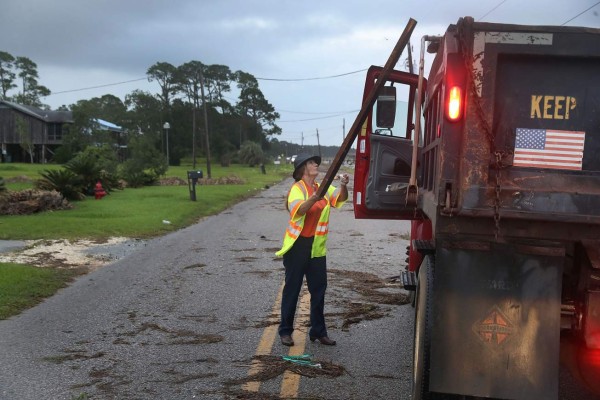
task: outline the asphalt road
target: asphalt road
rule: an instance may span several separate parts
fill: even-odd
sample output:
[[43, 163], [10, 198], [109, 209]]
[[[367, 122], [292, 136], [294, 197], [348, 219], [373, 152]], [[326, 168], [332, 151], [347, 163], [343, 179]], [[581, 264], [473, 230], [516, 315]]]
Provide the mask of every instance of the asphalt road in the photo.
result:
[[[328, 258], [329, 284], [326, 301], [326, 316], [330, 336], [338, 341], [338, 346], [329, 347], [303, 340], [307, 328], [300, 311], [294, 336], [297, 344], [291, 350], [280, 344], [277, 337], [268, 337], [276, 330], [278, 296], [284, 276], [281, 260], [275, 258], [288, 219], [283, 201], [292, 180], [288, 180], [215, 216], [207, 218], [190, 227], [151, 241], [141, 249], [112, 264], [80, 278], [70, 286], [36, 307], [0, 323], [0, 399], [235, 399], [298, 397], [316, 399], [409, 399], [412, 350], [412, 306], [404, 304], [406, 293], [393, 278], [402, 269], [409, 223], [393, 221], [363, 221], [354, 219], [351, 204], [332, 211]], [[303, 376], [283, 372], [297, 364], [281, 361], [289, 350], [294, 354], [307, 353], [323, 367], [300, 367]], [[262, 353], [260, 370], [253, 369], [253, 357]], [[198, 207], [203, 206], [201, 189], [198, 194]]]
[[[36, 307], [0, 323], [0, 400], [170, 399], [276, 399], [293, 397], [307, 399], [410, 399], [413, 309], [406, 301], [406, 293], [393, 278], [404, 268], [407, 222], [354, 220], [350, 202], [340, 210], [332, 210], [328, 258], [329, 284], [326, 301], [326, 317], [330, 336], [339, 342], [335, 347], [323, 346], [306, 340], [306, 312], [300, 307], [294, 338], [297, 345], [289, 349], [279, 343], [276, 333], [280, 290], [284, 274], [280, 259], [274, 259], [288, 219], [283, 201], [292, 180], [288, 180], [215, 216], [207, 218], [190, 227], [156, 239], [116, 262], [80, 278], [70, 286]], [[560, 400], [589, 400], [597, 398], [582, 388], [566, 369], [561, 368]], [[305, 354], [322, 367], [301, 367], [282, 360], [282, 356]], [[589, 383], [596, 379], [580, 367], [579, 371]], [[197, 205], [202, 207], [202, 194], [199, 190]], [[295, 368], [300, 375], [288, 371]]]

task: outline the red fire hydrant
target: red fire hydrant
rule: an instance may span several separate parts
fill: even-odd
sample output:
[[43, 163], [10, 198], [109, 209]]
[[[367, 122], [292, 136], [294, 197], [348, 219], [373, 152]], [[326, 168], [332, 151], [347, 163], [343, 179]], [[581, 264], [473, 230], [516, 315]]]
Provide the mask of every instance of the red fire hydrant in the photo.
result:
[[94, 191], [95, 195], [95, 199], [97, 200], [101, 199], [107, 194], [102, 185], [100, 181], [98, 181], [95, 186]]

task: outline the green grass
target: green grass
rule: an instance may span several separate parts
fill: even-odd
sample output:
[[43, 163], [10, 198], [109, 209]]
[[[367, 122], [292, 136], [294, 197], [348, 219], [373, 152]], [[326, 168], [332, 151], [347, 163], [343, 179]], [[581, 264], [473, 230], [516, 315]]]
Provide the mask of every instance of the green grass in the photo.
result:
[[[36, 164], [14, 163], [4, 163], [0, 165], [0, 176], [5, 179], [6, 188], [13, 191], [21, 190], [31, 188], [33, 187], [33, 180], [41, 178], [40, 174], [38, 173], [46, 169], [60, 169], [61, 165], [49, 164]], [[7, 182], [7, 179], [13, 178], [17, 178], [19, 177], [24, 177], [29, 178], [32, 182]]]
[[[101, 239], [116, 236], [143, 238], [161, 235], [197, 222], [200, 218], [218, 213], [236, 203], [258, 192], [268, 185], [273, 185], [291, 173], [291, 165], [277, 169], [267, 167], [267, 174], [261, 174], [260, 169], [237, 165], [230, 167], [213, 166], [212, 178], [236, 176], [244, 180], [245, 184], [217, 185], [196, 185], [196, 201], [191, 201], [188, 186], [155, 186], [117, 190], [99, 201], [89, 197], [85, 201], [73, 202], [74, 209], [19, 216], [0, 216], [0, 239], [22, 240], [27, 239], [74, 239], [78, 238]], [[192, 166], [170, 167], [166, 177], [179, 177], [187, 181], [187, 171]], [[37, 171], [29, 166], [29, 170], [22, 168], [21, 172], [26, 171], [28, 176], [35, 177]], [[169, 220], [170, 224], [162, 223]]]
[[[200, 218], [218, 213], [234, 204], [291, 175], [292, 165], [276, 166], [266, 165], [267, 174], [262, 174], [259, 168], [236, 165], [230, 167], [212, 166], [212, 178], [236, 176], [246, 183], [226, 185], [196, 185], [196, 201], [191, 201], [188, 186], [156, 186], [118, 190], [100, 200], [89, 199], [73, 203], [74, 209], [19, 216], [0, 216], [0, 239], [22, 240], [27, 239], [102, 239], [114, 236], [143, 238], [161, 235], [197, 222]], [[41, 268], [25, 265], [0, 263], [0, 320], [5, 319], [35, 305], [69, 283], [80, 271], [49, 268]], [[40, 178], [39, 172], [45, 169], [59, 169], [58, 165], [0, 164], [0, 176], [5, 178], [27, 176], [32, 182], [15, 182], [6, 184], [7, 189], [15, 191], [33, 187], [33, 181]], [[165, 177], [178, 177], [187, 182], [187, 171], [193, 167], [189, 164], [168, 169]], [[198, 162], [195, 169], [202, 169], [206, 178], [206, 164]], [[166, 225], [162, 220], [171, 222]]]
[[[27, 239], [71, 239], [80, 238], [101, 239], [113, 236], [121, 236], [142, 238], [157, 236], [190, 225], [205, 216], [216, 214], [244, 198], [257, 192], [256, 185], [251, 184], [223, 185], [196, 186], [196, 201], [190, 201], [188, 186], [154, 186], [113, 192], [101, 200], [91, 198], [78, 202], [73, 202], [74, 209], [19, 216], [0, 216], [0, 239], [22, 240]], [[170, 224], [162, 223], [169, 220]]]
[[42, 268], [9, 263], [0, 263], [0, 320], [5, 319], [37, 304], [47, 297], [51, 296], [59, 289], [63, 287], [79, 273], [73, 270]]

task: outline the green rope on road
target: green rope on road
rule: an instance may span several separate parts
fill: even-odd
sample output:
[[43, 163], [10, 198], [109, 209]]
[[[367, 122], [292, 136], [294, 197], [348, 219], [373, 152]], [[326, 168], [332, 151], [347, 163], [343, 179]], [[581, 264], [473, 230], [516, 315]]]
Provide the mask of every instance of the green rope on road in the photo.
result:
[[321, 364], [316, 362], [312, 360], [312, 355], [308, 354], [301, 354], [303, 355], [295, 356], [282, 356], [281, 358], [284, 360], [298, 365], [311, 367], [318, 368], [322, 368]]
[[287, 361], [296, 360], [308, 360], [312, 359], [312, 355], [310, 354], [301, 354], [303, 355], [295, 356], [289, 356], [291, 355], [286, 356], [282, 356], [283, 359]]

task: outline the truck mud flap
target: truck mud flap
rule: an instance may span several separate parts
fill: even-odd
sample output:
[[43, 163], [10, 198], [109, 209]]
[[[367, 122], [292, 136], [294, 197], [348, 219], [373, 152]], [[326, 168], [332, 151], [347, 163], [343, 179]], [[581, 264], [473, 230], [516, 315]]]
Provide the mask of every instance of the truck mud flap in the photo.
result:
[[561, 281], [564, 252], [561, 248], [525, 246], [484, 242], [453, 242], [438, 240], [437, 244], [433, 291], [433, 325], [431, 349], [430, 391], [506, 399], [556, 399], [558, 395], [561, 291]]

